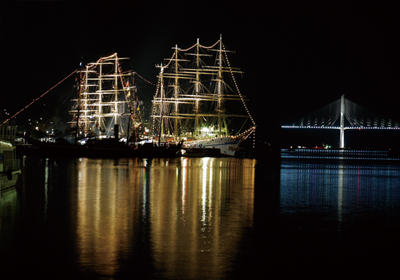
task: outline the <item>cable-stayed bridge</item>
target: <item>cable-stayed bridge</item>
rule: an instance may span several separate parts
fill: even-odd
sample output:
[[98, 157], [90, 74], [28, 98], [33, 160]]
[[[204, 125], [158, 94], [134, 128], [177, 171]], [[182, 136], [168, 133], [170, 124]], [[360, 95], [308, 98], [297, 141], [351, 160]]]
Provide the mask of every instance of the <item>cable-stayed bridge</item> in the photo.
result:
[[281, 125], [282, 128], [313, 129], [335, 129], [340, 130], [340, 135], [339, 148], [343, 149], [345, 145], [344, 131], [350, 129], [357, 129], [396, 130], [400, 130], [400, 123], [390, 118], [381, 116], [366, 109], [347, 99], [342, 94], [341, 98], [299, 119], [299, 120], [288, 125]]

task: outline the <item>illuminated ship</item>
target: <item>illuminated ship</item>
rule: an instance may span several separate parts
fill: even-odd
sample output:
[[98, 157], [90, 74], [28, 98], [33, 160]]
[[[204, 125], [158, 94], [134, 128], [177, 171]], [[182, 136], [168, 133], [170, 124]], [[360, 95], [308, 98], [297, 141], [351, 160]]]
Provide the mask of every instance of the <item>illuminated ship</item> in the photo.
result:
[[152, 133], [160, 141], [184, 141], [184, 146], [189, 153], [193, 149], [209, 149], [218, 150], [220, 155], [234, 156], [241, 143], [255, 131], [256, 125], [247, 107], [245, 97], [239, 90], [234, 74], [243, 73], [239, 68], [232, 67], [228, 58], [228, 54], [233, 52], [226, 49], [221, 37], [216, 43], [210, 46], [204, 46], [200, 44], [198, 39], [196, 44], [187, 49], [183, 49], [176, 46], [172, 48], [174, 51], [171, 58], [167, 59], [165, 64], [158, 65], [160, 72], [158, 78], [158, 86], [152, 102]]
[[144, 157], [148, 158], [161, 157], [175, 157], [180, 156], [182, 142], [172, 145], [155, 145], [141, 141], [147, 130], [142, 126], [140, 115], [140, 106], [142, 102], [138, 102], [134, 80], [134, 72], [122, 72], [120, 61], [116, 53], [110, 56], [101, 58], [97, 61], [86, 65], [84, 69], [80, 70], [77, 88], [77, 96], [74, 107], [70, 112], [74, 118], [71, 124], [71, 129], [75, 134], [73, 138], [76, 142], [72, 144], [64, 139], [57, 139], [55, 143], [42, 142], [31, 139], [31, 143], [38, 147], [41, 154], [45, 156], [74, 157], [98, 157], [103, 158]]
[[121, 61], [127, 58], [119, 58], [116, 53], [107, 57], [103, 57], [95, 62], [89, 63], [79, 71], [78, 88], [78, 95], [73, 108], [70, 112], [73, 116], [73, 120], [71, 124], [75, 129], [76, 135], [75, 139], [94, 137], [98, 139], [107, 138], [123, 138], [128, 139], [137, 136], [138, 129], [142, 129], [140, 118], [140, 103], [137, 98], [136, 89], [134, 82], [134, 71], [122, 72]]

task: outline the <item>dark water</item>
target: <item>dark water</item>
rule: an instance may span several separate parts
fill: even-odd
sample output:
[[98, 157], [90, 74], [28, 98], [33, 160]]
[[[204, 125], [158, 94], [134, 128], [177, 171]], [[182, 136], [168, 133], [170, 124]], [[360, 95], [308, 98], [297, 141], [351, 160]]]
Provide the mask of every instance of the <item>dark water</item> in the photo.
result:
[[221, 158], [177, 159], [125, 159], [115, 160], [93, 159], [45, 159], [26, 157], [23, 161], [22, 190], [18, 193], [14, 190], [2, 193], [0, 209], [0, 279], [8, 279], [27, 275], [42, 279], [257, 279], [265, 276], [273, 279], [286, 277], [329, 278], [347, 276], [384, 276], [396, 271], [400, 246], [400, 165], [369, 165], [339, 161], [317, 162], [290, 160], [274, 163], [262, 160]]

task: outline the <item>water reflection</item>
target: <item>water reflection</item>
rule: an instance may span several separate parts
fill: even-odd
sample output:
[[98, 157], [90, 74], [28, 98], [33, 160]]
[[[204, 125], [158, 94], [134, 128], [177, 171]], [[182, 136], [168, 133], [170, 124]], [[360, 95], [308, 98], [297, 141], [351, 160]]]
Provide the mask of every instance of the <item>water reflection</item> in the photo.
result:
[[2, 279], [17, 278], [25, 271], [40, 274], [43, 279], [206, 279], [257, 278], [259, 273], [269, 273], [272, 278], [292, 277], [311, 272], [319, 279], [326, 277], [326, 271], [337, 271], [338, 276], [348, 269], [363, 267], [375, 267], [380, 273], [390, 265], [394, 268], [397, 260], [391, 256], [399, 250], [400, 222], [400, 165], [364, 165], [360, 162], [352, 164], [345, 161], [307, 161], [287, 160], [277, 163], [244, 159], [216, 158], [140, 159], [103, 160], [99, 159], [44, 159], [29, 157], [23, 160], [22, 190], [3, 193], [0, 202], [0, 247], [5, 253], [0, 254]]
[[290, 161], [282, 162], [281, 177], [281, 212], [284, 214], [303, 212], [323, 213], [340, 222], [351, 214], [352, 219], [357, 216], [370, 214], [372, 210], [388, 211], [398, 204], [400, 197], [400, 168], [396, 165], [373, 165], [349, 164], [341, 162], [332, 164], [326, 163], [317, 163]]
[[[83, 269], [101, 275], [113, 276], [123, 272], [125, 268], [123, 259], [132, 259], [132, 255], [144, 253], [143, 243], [148, 242], [150, 253], [155, 271], [159, 271], [161, 276], [169, 278], [222, 278], [239, 251], [238, 246], [242, 237], [243, 229], [253, 224], [255, 160], [205, 158], [195, 159], [181, 158], [179, 159], [166, 159], [140, 160], [132, 159], [120, 160], [82, 159], [76, 162], [76, 230], [77, 240], [76, 244], [79, 257], [79, 262]], [[131, 267], [138, 264], [131, 262]]]
[[0, 251], [7, 249], [13, 245], [15, 241], [14, 236], [15, 220], [18, 212], [17, 207], [17, 193], [15, 188], [0, 193]]
[[[180, 159], [128, 160], [96, 160], [82, 159], [73, 163], [71, 167], [73, 180], [67, 187], [71, 189], [70, 210], [73, 214], [74, 244], [79, 270], [91, 276], [119, 278], [141, 274], [143, 278], [189, 279], [219, 279], [231, 277], [230, 271], [236, 271], [237, 260], [246, 261], [242, 256], [246, 229], [253, 227], [254, 219], [255, 164], [254, 160], [203, 158], [197, 159], [181, 158]], [[383, 253], [381, 240], [391, 240], [386, 246], [392, 246], [398, 231], [398, 202], [400, 198], [400, 167], [393, 165], [365, 165], [334, 161], [330, 163], [283, 161], [280, 170], [279, 210], [280, 226], [264, 226], [255, 246], [263, 245], [259, 252], [270, 256], [268, 268], [274, 270], [276, 265], [297, 264], [296, 269], [306, 269], [311, 265], [315, 271], [318, 267], [323, 271], [337, 260], [347, 263], [361, 260], [345, 250], [353, 248], [353, 254], [363, 254], [368, 259], [377, 252]], [[270, 184], [259, 184], [265, 180], [259, 176], [258, 187], [264, 195], [258, 201], [268, 201]], [[269, 166], [258, 166], [258, 172], [269, 171]], [[260, 215], [257, 224], [269, 222], [261, 219], [269, 215]], [[273, 234], [276, 229], [279, 234]]]
[[278, 263], [291, 263], [296, 265], [295, 269], [306, 273], [311, 269], [318, 279], [325, 278], [328, 271], [331, 277], [341, 277], [344, 270], [348, 276], [370, 276], [375, 274], [385, 278], [394, 272], [398, 258], [394, 257], [399, 248], [400, 224], [400, 165], [389, 165], [367, 164], [361, 161], [357, 162], [339, 161], [310, 161], [282, 160], [281, 171], [280, 210], [280, 226], [281, 244], [277, 250], [280, 255]]
[[112, 275], [119, 269], [118, 260], [120, 257], [119, 253], [132, 246], [131, 239], [134, 234], [134, 227], [133, 223], [138, 217], [137, 202], [133, 199], [140, 196], [140, 181], [143, 177], [143, 169], [133, 162], [121, 163], [113, 161], [80, 159], [76, 164], [76, 211], [76, 221], [77, 247], [79, 254], [79, 261], [80, 265], [87, 269], [101, 270], [101, 274]]

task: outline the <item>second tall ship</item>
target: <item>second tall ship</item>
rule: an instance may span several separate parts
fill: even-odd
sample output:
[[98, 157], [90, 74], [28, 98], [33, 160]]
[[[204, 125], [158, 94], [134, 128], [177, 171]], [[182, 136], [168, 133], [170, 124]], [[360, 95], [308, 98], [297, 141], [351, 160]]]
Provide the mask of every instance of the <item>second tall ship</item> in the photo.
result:
[[208, 46], [201, 45], [198, 39], [196, 44], [186, 49], [175, 47], [171, 58], [165, 59], [165, 63], [157, 66], [160, 70], [158, 78], [158, 87], [152, 102], [152, 132], [159, 141], [183, 141], [186, 152], [214, 150], [221, 156], [234, 156], [243, 141], [255, 132], [256, 125], [247, 107], [245, 96], [240, 92], [234, 75], [244, 73], [239, 69], [231, 66], [228, 56], [232, 51], [228, 50], [223, 43], [221, 37], [215, 44]]

